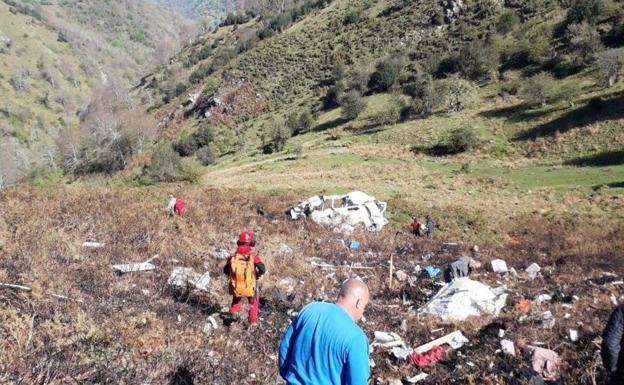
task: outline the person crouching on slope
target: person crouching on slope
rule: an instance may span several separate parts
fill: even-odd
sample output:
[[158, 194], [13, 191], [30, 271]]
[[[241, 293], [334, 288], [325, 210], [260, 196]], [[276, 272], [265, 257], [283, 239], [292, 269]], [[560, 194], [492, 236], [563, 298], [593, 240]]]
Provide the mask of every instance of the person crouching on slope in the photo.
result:
[[307, 385], [311, 384], [334, 385], [366, 385], [370, 374], [368, 339], [363, 331], [357, 324], [362, 318], [370, 297], [367, 285], [360, 278], [353, 278], [344, 282], [340, 290], [336, 303], [314, 302], [305, 306], [286, 330], [279, 345], [279, 373], [288, 385]]
[[256, 282], [258, 278], [266, 272], [266, 268], [258, 255], [252, 253], [255, 243], [252, 232], [245, 230], [239, 235], [236, 250], [228, 259], [224, 268], [224, 272], [230, 279], [229, 290], [233, 297], [229, 312], [233, 315], [241, 312], [241, 299], [247, 298], [249, 306], [248, 320], [250, 324], [254, 324], [258, 321], [259, 305], [259, 293]]
[[167, 212], [170, 217], [174, 216], [174, 214], [179, 216], [183, 215], [183, 214], [185, 210], [186, 202], [180, 198], [176, 198], [173, 194], [169, 194], [168, 199], [168, 203]]

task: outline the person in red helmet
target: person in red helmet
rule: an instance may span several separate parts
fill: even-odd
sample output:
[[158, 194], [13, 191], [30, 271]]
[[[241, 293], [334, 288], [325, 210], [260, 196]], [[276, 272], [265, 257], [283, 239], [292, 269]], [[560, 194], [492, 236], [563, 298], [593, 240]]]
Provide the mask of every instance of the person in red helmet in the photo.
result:
[[241, 309], [241, 302], [243, 298], [247, 298], [249, 306], [248, 320], [250, 324], [254, 324], [258, 321], [259, 305], [259, 292], [256, 283], [257, 279], [266, 272], [266, 268], [258, 255], [252, 253], [255, 243], [252, 232], [245, 230], [239, 235], [236, 250], [228, 259], [224, 267], [224, 272], [230, 279], [229, 290], [233, 297], [229, 312], [233, 315], [239, 313]]

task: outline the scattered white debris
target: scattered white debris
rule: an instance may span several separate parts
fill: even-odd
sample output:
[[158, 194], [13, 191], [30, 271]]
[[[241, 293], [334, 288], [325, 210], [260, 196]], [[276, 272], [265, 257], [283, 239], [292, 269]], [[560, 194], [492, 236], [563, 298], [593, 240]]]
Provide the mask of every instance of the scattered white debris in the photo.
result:
[[402, 385], [402, 383], [400, 379], [389, 379], [388, 381], [388, 385]]
[[95, 242], [89, 242], [87, 241], [82, 244], [82, 247], [87, 248], [96, 249], [105, 247], [105, 243]]
[[535, 299], [535, 301], [539, 303], [544, 302], [549, 302], [552, 300], [552, 296], [548, 294], [539, 294]]
[[428, 376], [428, 374], [423, 372], [419, 374], [412, 377], [406, 378], [407, 382], [412, 383], [416, 383], [420, 381], [425, 380]]
[[507, 265], [505, 261], [501, 259], [495, 259], [491, 261], [491, 263], [492, 271], [502, 273], [509, 271]]
[[195, 286], [199, 290], [207, 291], [209, 289], [207, 287], [210, 281], [210, 277], [208, 272], [201, 274], [195, 272], [192, 268], [180, 267], [175, 267], [170, 276], [168, 281], [168, 285], [180, 288], [185, 286], [188, 284]]
[[453, 349], [457, 349], [464, 345], [468, 340], [462, 333], [462, 332], [458, 330], [453, 332], [442, 337], [420, 346], [414, 349], [414, 352], [421, 354], [429, 351], [436, 346], [440, 346], [446, 344], [450, 345]]
[[13, 284], [1, 283], [0, 284], [0, 288], [19, 289], [17, 290], [31, 291], [31, 288], [26, 286]]
[[618, 301], [615, 295], [612, 294], [610, 297], [610, 300], [614, 306], [618, 306]]
[[213, 254], [213, 257], [218, 260], [224, 260], [228, 258], [230, 254], [230, 252], [226, 249], [222, 249], [224, 248], [220, 249]]
[[279, 246], [279, 255], [282, 256], [286, 255], [287, 254], [291, 254], [293, 253], [293, 249], [284, 243], [280, 243]]
[[513, 341], [507, 339], [503, 339], [502, 341], [501, 339], [501, 345], [502, 351], [506, 354], [514, 356], [516, 355], [515, 351], [515, 347]]
[[398, 281], [403, 282], [407, 281], [408, 277], [407, 273], [406, 273], [402, 270], [397, 270], [395, 273], [395, 275]]
[[351, 233], [356, 226], [361, 226], [370, 231], [380, 231], [388, 222], [386, 215], [387, 202], [378, 201], [376, 198], [359, 191], [354, 191], [345, 195], [314, 196], [291, 207], [289, 211], [290, 217], [294, 220], [309, 216], [314, 222], [334, 227], [335, 231], [346, 233]]
[[471, 316], [479, 316], [485, 313], [496, 317], [504, 306], [506, 301], [507, 295], [504, 287], [492, 289], [488, 286], [476, 281], [472, 280], [467, 277], [462, 277], [454, 280], [440, 289], [440, 290], [426, 305], [419, 310], [420, 313], [426, 313], [435, 315], [446, 321], [462, 321]]
[[385, 348], [390, 348], [398, 346], [404, 346], [403, 340], [397, 333], [391, 332], [390, 333], [381, 331], [374, 331], [374, 341], [371, 346]]
[[539, 317], [542, 323], [543, 328], [549, 329], [553, 328], [556, 322], [556, 318], [552, 315], [551, 311], [545, 311], [539, 315]]
[[572, 342], [574, 342], [578, 341], [578, 331], [573, 329], [569, 329], [569, 337]]
[[541, 270], [540, 266], [536, 263], [532, 263], [525, 271], [526, 271], [531, 279], [532, 279], [536, 278]]
[[391, 349], [392, 356], [393, 354], [397, 359], [402, 360], [406, 360], [409, 355], [413, 353], [413, 349], [405, 347], [397, 346], [396, 346]]
[[503, 338], [505, 335], [505, 330], [503, 329], [499, 329], [498, 334], [499, 338]]
[[132, 272], [151, 271], [157, 267], [150, 262], [158, 257], [158, 255], [156, 255], [144, 262], [138, 263], [122, 264], [112, 265], [111, 268], [121, 274], [126, 273]]

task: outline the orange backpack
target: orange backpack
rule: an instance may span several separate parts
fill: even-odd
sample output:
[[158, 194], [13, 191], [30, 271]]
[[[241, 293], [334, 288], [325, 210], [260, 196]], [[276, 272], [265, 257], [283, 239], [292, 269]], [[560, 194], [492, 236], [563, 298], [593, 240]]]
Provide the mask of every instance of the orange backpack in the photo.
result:
[[231, 286], [233, 290], [233, 294], [237, 297], [242, 298], [249, 298], [254, 297], [256, 280], [254, 258], [250, 255], [246, 255], [237, 253], [230, 259], [230, 274]]

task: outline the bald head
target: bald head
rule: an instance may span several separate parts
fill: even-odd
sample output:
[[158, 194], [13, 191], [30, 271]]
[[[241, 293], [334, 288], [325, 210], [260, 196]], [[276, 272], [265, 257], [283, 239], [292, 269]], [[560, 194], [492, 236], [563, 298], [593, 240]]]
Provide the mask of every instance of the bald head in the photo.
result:
[[366, 284], [360, 278], [352, 278], [344, 282], [341, 287], [336, 303], [344, 308], [351, 316], [355, 322], [359, 322], [363, 316], [364, 311], [369, 301], [369, 290]]

